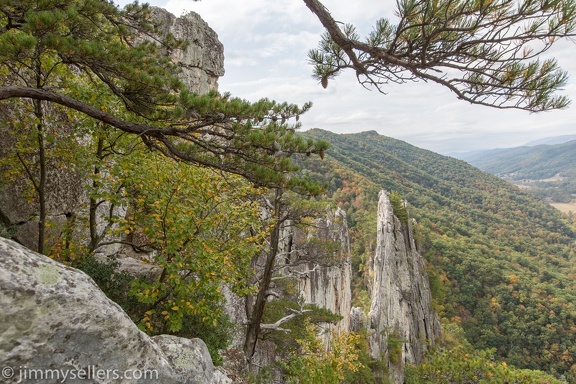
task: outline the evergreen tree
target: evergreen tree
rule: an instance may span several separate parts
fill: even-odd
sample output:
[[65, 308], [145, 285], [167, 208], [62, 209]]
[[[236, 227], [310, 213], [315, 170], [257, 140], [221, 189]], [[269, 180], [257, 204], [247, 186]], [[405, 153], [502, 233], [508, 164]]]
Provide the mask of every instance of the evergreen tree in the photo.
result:
[[[241, 175], [258, 185], [277, 187], [288, 185], [305, 193], [308, 187], [293, 178], [288, 182], [287, 173], [296, 169], [290, 160], [292, 154], [323, 154], [327, 143], [301, 139], [295, 132], [297, 125], [286, 125], [289, 118], [297, 118], [312, 106], [308, 103], [302, 107], [263, 99], [254, 103], [215, 92], [202, 96], [189, 92], [178, 78], [178, 69], [165, 53], [174, 50], [187, 48], [185, 43], [163, 33], [155, 22], [147, 5], [131, 4], [121, 10], [112, 3], [97, 0], [77, 1], [23, 1], [0, 0], [0, 72], [7, 74], [0, 90], [0, 100], [23, 98], [34, 100], [36, 118], [41, 115], [42, 100], [82, 113], [111, 127], [136, 136], [149, 147], [171, 157]], [[121, 109], [123, 113], [111, 113], [112, 105]], [[57, 68], [61, 73], [57, 78], [51, 75]], [[102, 95], [106, 96], [107, 104], [100, 103]], [[78, 87], [83, 89], [82, 95], [73, 91]]]
[[374, 87], [383, 93], [386, 84], [421, 80], [435, 82], [448, 88], [460, 99], [476, 104], [500, 108], [515, 108], [536, 112], [566, 107], [570, 103], [566, 97], [556, 96], [555, 92], [566, 84], [567, 74], [558, 67], [555, 59], [537, 60], [538, 56], [549, 49], [558, 39], [574, 36], [576, 25], [576, 4], [569, 0], [538, 1], [532, 0], [399, 0], [396, 11], [399, 19], [396, 25], [384, 18], [379, 20], [370, 34], [362, 41], [353, 25], [340, 26], [319, 0], [303, 0], [309, 9], [317, 16], [326, 29], [318, 48], [309, 53], [310, 62], [315, 66], [314, 73], [324, 86], [344, 69], [354, 69], [360, 83], [366, 87]]

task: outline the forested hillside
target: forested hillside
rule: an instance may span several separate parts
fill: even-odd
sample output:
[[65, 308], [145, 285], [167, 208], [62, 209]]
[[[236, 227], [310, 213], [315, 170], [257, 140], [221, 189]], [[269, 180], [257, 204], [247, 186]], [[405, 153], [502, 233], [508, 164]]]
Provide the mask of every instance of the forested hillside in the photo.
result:
[[324, 162], [318, 161], [306, 166], [305, 173], [323, 180], [328, 184], [329, 196], [347, 211], [353, 236], [355, 267], [359, 276], [356, 292], [356, 303], [362, 305], [362, 270], [373, 251], [374, 216], [377, 193], [380, 188], [396, 191], [408, 202], [410, 215], [416, 220], [416, 235], [419, 245], [429, 264], [431, 284], [441, 318], [462, 325], [470, 342], [478, 349], [492, 348], [510, 364], [526, 368], [546, 370], [555, 374], [573, 378], [576, 373], [576, 345], [573, 338], [576, 328], [576, 255], [574, 247], [575, 232], [554, 208], [498, 178], [483, 172], [462, 161], [447, 157], [371, 132], [341, 135], [321, 130], [312, 130], [305, 133], [310, 137], [329, 141], [331, 145]]
[[550, 201], [567, 203], [571, 201], [576, 193], [576, 165], [574, 161], [576, 154], [576, 140], [560, 144], [550, 145], [524, 146], [506, 149], [498, 149], [462, 155], [458, 157], [479, 168], [513, 183], [522, 186], [539, 197]]
[[[107, 295], [121, 306], [142, 331], [150, 336], [204, 337], [215, 362], [239, 361], [238, 374], [266, 375], [261, 359], [273, 331], [286, 335], [280, 368], [290, 383], [382, 382], [387, 373], [386, 359], [398, 364], [407, 341], [384, 327], [377, 328], [384, 348], [371, 357], [363, 334], [326, 335], [326, 345], [318, 341], [319, 323], [336, 322], [337, 314], [307, 304], [291, 282], [337, 262], [349, 268], [348, 243], [327, 237], [309, 248], [319, 266], [303, 273], [290, 268], [302, 261], [286, 228], [316, 228], [326, 198], [347, 211], [354, 241], [355, 305], [368, 307], [366, 266], [374, 252], [377, 194], [382, 188], [390, 190], [390, 202], [404, 227], [413, 227], [418, 246], [426, 256], [436, 310], [458, 332], [462, 329], [477, 349], [494, 348], [476, 352], [492, 376], [490, 356], [500, 368], [508, 364], [545, 370], [573, 381], [576, 376], [574, 232], [553, 208], [503, 182], [468, 165], [370, 132], [356, 135], [338, 135], [317, 130], [300, 137], [300, 117], [311, 108], [311, 101], [300, 106], [265, 98], [252, 102], [217, 90], [218, 78], [223, 75], [223, 48], [214, 32], [192, 11], [177, 19], [165, 11], [136, 2], [121, 8], [112, 1], [15, 1], [5, 1], [0, 8], [0, 209], [0, 236], [11, 237], [38, 253], [28, 260], [43, 260], [41, 254], [89, 273]], [[355, 70], [360, 84], [385, 92], [384, 85], [420, 80], [438, 84], [468, 103], [536, 112], [566, 108], [571, 100], [555, 92], [567, 85], [567, 75], [553, 59], [537, 59], [562, 37], [576, 36], [576, 4], [568, 0], [549, 2], [420, 1], [400, 0], [397, 4], [398, 23], [380, 19], [363, 43], [354, 27], [337, 22], [320, 0], [303, 0], [325, 30], [317, 49], [308, 52], [314, 76], [325, 89], [341, 71]], [[6, 301], [3, 324], [19, 332], [1, 332], [0, 350], [10, 350], [10, 361], [0, 360], [9, 372], [12, 366], [56, 369], [58, 362], [75, 360], [74, 368], [101, 363], [90, 354], [97, 349], [109, 358], [110, 345], [132, 357], [136, 355], [116, 341], [103, 344], [94, 329], [103, 329], [102, 334], [128, 334], [114, 324], [86, 325], [48, 337], [38, 324], [51, 324], [53, 312], [77, 314], [75, 306], [64, 304], [51, 293], [65, 293], [73, 304], [98, 295], [73, 296], [75, 283], [50, 267], [41, 272], [37, 261], [16, 260], [3, 281], [29, 280], [27, 288], [4, 283], [1, 298], [21, 297], [27, 306], [38, 288], [46, 287], [51, 305], [38, 310]], [[173, 354], [172, 345], [150, 349], [171, 351], [161, 363], [196, 362], [188, 353]], [[227, 309], [231, 295], [239, 298], [238, 332]], [[148, 346], [137, 345], [138, 368], [157, 368], [141, 352]], [[198, 382], [193, 372], [178, 372], [178, 382]], [[475, 371], [463, 366], [462, 371], [473, 376], [456, 382], [481, 382]], [[439, 367], [446, 370], [468, 358], [466, 353]], [[404, 303], [407, 291], [429, 290], [417, 284], [395, 296]], [[223, 352], [237, 332], [237, 347], [231, 356]], [[410, 225], [401, 199], [407, 200], [415, 223]], [[94, 310], [109, 320], [107, 304]], [[301, 173], [293, 158], [308, 159]], [[16, 270], [35, 279], [9, 277]], [[58, 324], [77, 324], [77, 320], [62, 317]], [[502, 375], [495, 382], [521, 382]], [[538, 43], [534, 51], [525, 49], [531, 41]], [[338, 245], [346, 252], [336, 258]], [[68, 340], [95, 341], [86, 345]], [[324, 180], [329, 194], [322, 196]], [[46, 354], [35, 346], [48, 346]], [[63, 339], [65, 345], [48, 345]]]

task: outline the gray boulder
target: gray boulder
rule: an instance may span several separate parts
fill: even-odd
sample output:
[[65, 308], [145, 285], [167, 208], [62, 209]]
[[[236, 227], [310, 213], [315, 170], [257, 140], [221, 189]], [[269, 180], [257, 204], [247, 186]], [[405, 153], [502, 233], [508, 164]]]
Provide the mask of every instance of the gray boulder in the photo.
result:
[[0, 352], [1, 382], [12, 383], [24, 382], [109, 383], [192, 383], [201, 384], [232, 383], [223, 374], [215, 370], [204, 342], [199, 339], [185, 339], [173, 336], [159, 336], [152, 338], [141, 332], [117, 304], [108, 299], [88, 275], [73, 268], [63, 265], [7, 239], [0, 238]]

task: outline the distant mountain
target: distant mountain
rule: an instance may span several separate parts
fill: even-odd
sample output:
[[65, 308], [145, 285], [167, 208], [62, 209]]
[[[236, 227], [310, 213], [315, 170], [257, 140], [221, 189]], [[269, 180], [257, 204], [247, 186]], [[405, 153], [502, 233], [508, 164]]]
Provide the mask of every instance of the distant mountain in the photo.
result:
[[528, 143], [524, 144], [524, 146], [548, 145], [562, 144], [571, 141], [576, 140], [576, 134], [572, 134], [574, 135], [566, 135], [550, 137], [545, 138], [528, 142]]
[[428, 262], [432, 290], [441, 316], [462, 325], [469, 340], [478, 348], [495, 348], [496, 354], [511, 364], [570, 376], [569, 370], [576, 358], [576, 344], [573, 333], [576, 328], [575, 234], [554, 208], [499, 178], [482, 171], [460, 160], [440, 155], [373, 132], [340, 135], [318, 129], [305, 132], [306, 136], [326, 140], [332, 144], [323, 161], [306, 161], [306, 167], [302, 172], [327, 183], [330, 201], [346, 210], [353, 239], [353, 266], [358, 273], [357, 290], [364, 289], [362, 271], [368, 270], [364, 265], [371, 262], [375, 245], [374, 225], [378, 190], [383, 189], [398, 191], [407, 202], [410, 214], [415, 220], [415, 238]]
[[[541, 198], [549, 201], [562, 202], [570, 202], [576, 193], [576, 140], [562, 143], [563, 144], [548, 145], [542, 144], [534, 146], [527, 146], [505, 149], [498, 149], [465, 154], [460, 158], [481, 169], [529, 190]], [[562, 136], [566, 139], [570, 136]]]
[[448, 156], [453, 157], [457, 159], [463, 160], [471, 164], [481, 159], [497, 156], [502, 153], [507, 151], [511, 148], [497, 148], [493, 149], [488, 149], [480, 150], [465, 152], [461, 152], [449, 153]]
[[550, 178], [560, 173], [566, 176], [572, 176], [576, 175], [576, 140], [561, 144], [551, 145], [524, 146], [506, 149], [497, 149], [489, 151], [484, 151], [473, 156], [467, 156], [466, 161], [475, 166], [490, 173], [501, 176], [508, 175], [514, 180], [525, 179], [531, 179], [536, 180]]
[[472, 164], [479, 159], [490, 157], [516, 148], [531, 147], [542, 145], [554, 145], [561, 144], [576, 140], [576, 134], [572, 135], [567, 135], [548, 137], [532, 141], [518, 147], [508, 148], [502, 148], [488, 149], [464, 152], [456, 152], [447, 154], [452, 157], [466, 161]]

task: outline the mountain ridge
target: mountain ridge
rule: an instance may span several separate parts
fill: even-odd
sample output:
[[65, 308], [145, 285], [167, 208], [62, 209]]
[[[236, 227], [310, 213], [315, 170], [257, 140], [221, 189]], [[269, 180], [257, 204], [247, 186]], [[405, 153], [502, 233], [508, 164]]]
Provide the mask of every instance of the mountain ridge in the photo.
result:
[[573, 160], [576, 156], [576, 140], [557, 144], [541, 144], [530, 147], [526, 146], [473, 153], [469, 153], [463, 159], [472, 165], [506, 180], [532, 193], [545, 201], [553, 203], [571, 203], [576, 195], [576, 165]]
[[[362, 271], [370, 260], [373, 245], [367, 233], [377, 192], [382, 188], [399, 192], [407, 202], [411, 216], [416, 222], [417, 242], [427, 258], [431, 272], [431, 284], [442, 318], [462, 325], [468, 338], [476, 348], [496, 348], [496, 354], [509, 363], [520, 367], [545, 370], [557, 374], [567, 374], [576, 368], [567, 359], [576, 357], [576, 346], [571, 341], [572, 327], [576, 327], [576, 303], [574, 231], [554, 208], [503, 180], [478, 169], [461, 160], [451, 158], [372, 132], [339, 135], [331, 132], [316, 129], [305, 132], [305, 136], [326, 140], [332, 143], [323, 162], [312, 162], [302, 172], [327, 182], [330, 199], [347, 211], [355, 243], [356, 267]], [[545, 356], [541, 354], [543, 344], [560, 351]]]
[[544, 145], [545, 146], [562, 144], [576, 140], [576, 135], [563, 135], [559, 136], [555, 136], [547, 137], [531, 141], [516, 147], [494, 148], [483, 149], [463, 152], [450, 152], [445, 155], [469, 162], [472, 162], [481, 158], [496, 155], [520, 148], [526, 148], [540, 146]]

